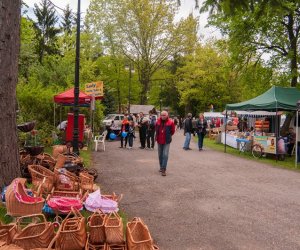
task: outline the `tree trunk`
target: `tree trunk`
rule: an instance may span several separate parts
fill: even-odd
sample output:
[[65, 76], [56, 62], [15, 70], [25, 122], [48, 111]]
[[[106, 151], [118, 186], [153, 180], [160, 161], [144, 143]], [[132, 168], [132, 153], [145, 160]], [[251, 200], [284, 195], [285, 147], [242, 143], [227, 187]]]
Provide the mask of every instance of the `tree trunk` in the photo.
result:
[[150, 85], [150, 81], [151, 75], [149, 71], [149, 66], [148, 68], [146, 64], [142, 70], [141, 69], [140, 81], [142, 85], [142, 90], [141, 95], [140, 104], [143, 105], [147, 104], [147, 96], [149, 89]]
[[291, 87], [296, 87], [297, 83], [298, 73], [297, 56], [297, 38], [294, 33], [294, 18], [292, 14], [289, 14], [288, 17], [288, 23], [287, 25], [288, 35], [290, 43], [289, 58], [290, 56], [290, 69], [292, 78], [291, 81]]
[[0, 187], [9, 184], [15, 177], [20, 176], [18, 143], [16, 123], [16, 86], [18, 79], [18, 60], [20, 41], [20, 26], [21, 0], [1, 0], [0, 3], [0, 77], [0, 125], [1, 123], [0, 136], [1, 140], [0, 147]]

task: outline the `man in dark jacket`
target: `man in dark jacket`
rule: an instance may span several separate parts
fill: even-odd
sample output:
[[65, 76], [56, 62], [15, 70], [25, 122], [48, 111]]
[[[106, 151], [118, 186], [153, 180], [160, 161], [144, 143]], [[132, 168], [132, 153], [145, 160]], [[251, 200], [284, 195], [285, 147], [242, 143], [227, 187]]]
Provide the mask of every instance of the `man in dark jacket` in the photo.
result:
[[156, 123], [156, 128], [155, 126], [156, 134], [156, 138], [158, 150], [158, 155], [159, 159], [160, 169], [159, 171], [161, 172], [162, 176], [166, 176], [166, 171], [168, 159], [169, 150], [171, 141], [172, 141], [172, 136], [175, 132], [175, 127], [174, 123], [168, 116], [168, 112], [166, 111], [162, 111], [160, 116]]
[[149, 119], [150, 119], [148, 124], [147, 133], [147, 148], [148, 148], [154, 149], [155, 139], [154, 141], [155, 134], [155, 130], [156, 118], [154, 114], [153, 115], [151, 111], [149, 113]]
[[191, 135], [193, 132], [192, 115], [191, 113], [188, 113], [187, 117], [184, 122], [184, 129], [185, 141], [183, 147], [184, 150], [190, 150], [190, 145]]
[[143, 116], [145, 115], [141, 112], [140, 111], [138, 123], [140, 139], [141, 147], [139, 148], [144, 149], [145, 147], [146, 141], [146, 137], [148, 125], [148, 119]]

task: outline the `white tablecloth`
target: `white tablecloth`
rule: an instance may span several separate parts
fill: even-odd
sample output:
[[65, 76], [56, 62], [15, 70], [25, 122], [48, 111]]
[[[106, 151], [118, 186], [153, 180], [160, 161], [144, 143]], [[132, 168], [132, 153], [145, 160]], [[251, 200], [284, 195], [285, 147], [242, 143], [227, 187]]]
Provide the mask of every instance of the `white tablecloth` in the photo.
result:
[[[229, 146], [237, 149], [237, 140], [236, 142], [237, 136], [232, 136], [234, 135], [227, 134], [226, 137], [226, 145], [228, 145]], [[225, 144], [225, 132], [222, 132], [221, 140], [222, 144]]]

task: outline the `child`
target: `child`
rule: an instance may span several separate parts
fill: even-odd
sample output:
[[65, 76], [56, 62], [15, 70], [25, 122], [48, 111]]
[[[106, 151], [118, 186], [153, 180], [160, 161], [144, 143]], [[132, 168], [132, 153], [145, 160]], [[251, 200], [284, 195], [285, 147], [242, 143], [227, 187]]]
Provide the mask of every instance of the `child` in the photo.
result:
[[129, 149], [132, 149], [133, 145], [133, 138], [135, 138], [135, 128], [134, 123], [135, 122], [131, 121], [129, 123], [129, 128], [127, 136], [128, 138]]
[[126, 135], [125, 139], [122, 135], [122, 132], [127, 132], [128, 134], [129, 128], [129, 123], [127, 117], [128, 116], [124, 116], [124, 120], [122, 122], [121, 129], [119, 134], [121, 138], [121, 144], [120, 148], [123, 148], [123, 141], [125, 141], [125, 144], [124, 146], [126, 149], [128, 137]]

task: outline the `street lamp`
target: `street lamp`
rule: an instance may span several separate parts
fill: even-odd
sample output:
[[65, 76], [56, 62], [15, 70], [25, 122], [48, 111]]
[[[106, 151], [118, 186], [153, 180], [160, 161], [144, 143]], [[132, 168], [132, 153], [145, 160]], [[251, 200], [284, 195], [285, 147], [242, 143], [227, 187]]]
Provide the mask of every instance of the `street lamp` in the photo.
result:
[[129, 71], [129, 79], [128, 94], [128, 114], [130, 114], [131, 97], [131, 85], [132, 73], [134, 73], [135, 72], [131, 62], [129, 62], [129, 65], [127, 65], [126, 64], [125, 69]]
[[79, 150], [78, 146], [79, 134], [78, 124], [79, 114], [79, 76], [80, 56], [80, 0], [78, 0], [77, 19], [77, 24], [76, 45], [76, 49], [75, 70], [75, 74], [74, 95], [74, 116], [73, 137], [73, 152], [79, 155]]

